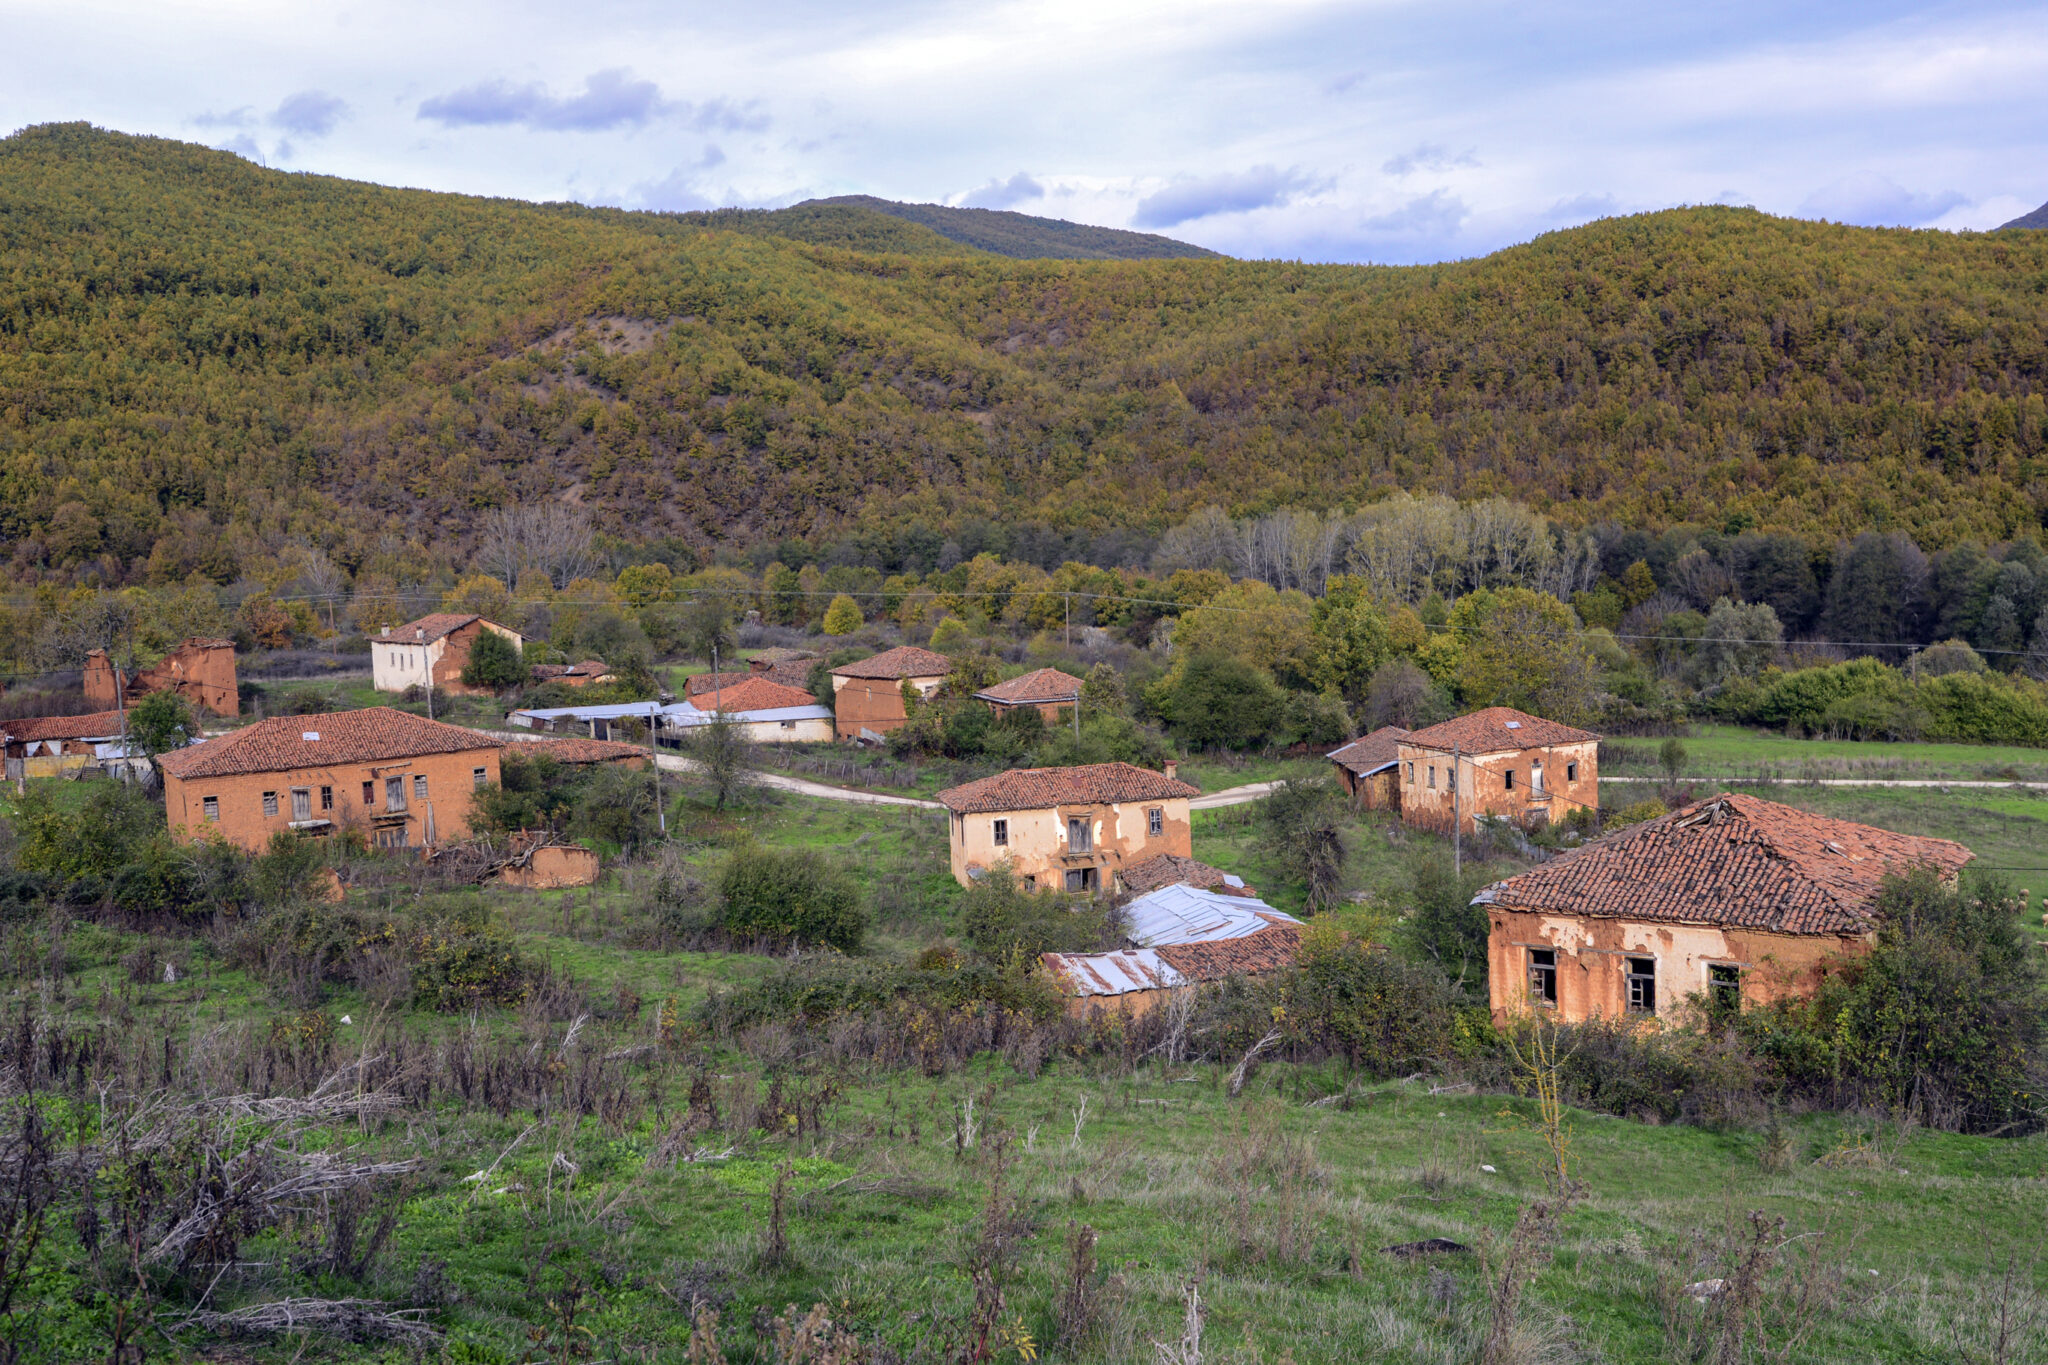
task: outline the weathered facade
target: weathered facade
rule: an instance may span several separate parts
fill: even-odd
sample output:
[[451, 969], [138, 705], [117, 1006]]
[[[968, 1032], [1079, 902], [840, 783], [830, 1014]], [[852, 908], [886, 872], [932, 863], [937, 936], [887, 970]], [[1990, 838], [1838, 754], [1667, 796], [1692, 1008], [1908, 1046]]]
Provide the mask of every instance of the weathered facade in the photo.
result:
[[229, 717], [239, 714], [238, 683], [234, 644], [228, 640], [192, 636], [152, 666], [122, 675], [104, 650], [94, 650], [87, 656], [81, 682], [88, 703], [103, 710], [132, 705], [142, 696], [157, 691], [174, 691], [194, 710]]
[[1398, 742], [1411, 733], [1401, 727], [1384, 726], [1348, 743], [1328, 754], [1340, 783], [1356, 805], [1363, 809], [1399, 811], [1400, 795]]
[[698, 690], [685, 702], [663, 708], [663, 724], [677, 733], [709, 723], [714, 715], [742, 725], [746, 738], [757, 743], [824, 743], [835, 737], [833, 712], [817, 704], [811, 693], [772, 681], [767, 675], [739, 675], [739, 682]]
[[529, 677], [536, 683], [555, 683], [574, 689], [617, 682], [616, 676], [602, 660], [585, 660], [571, 664], [535, 664], [529, 668]]
[[113, 710], [78, 716], [22, 718], [0, 722], [0, 747], [4, 747], [7, 779], [54, 777], [74, 773], [86, 768], [101, 766], [105, 760], [123, 756], [123, 711]]
[[1025, 887], [1094, 895], [1113, 887], [1119, 869], [1167, 854], [1191, 859], [1190, 801], [1200, 790], [1170, 775], [1119, 762], [1075, 767], [1015, 770], [939, 792], [937, 799], [948, 808], [952, 874], [963, 886], [997, 864], [1006, 864]]
[[460, 681], [474, 641], [486, 629], [508, 640], [516, 650], [523, 650], [524, 639], [518, 632], [472, 613], [434, 613], [397, 627], [387, 627], [382, 634], [371, 638], [373, 685], [377, 691], [399, 693], [413, 687], [432, 687], [455, 693], [481, 693], [489, 690], [469, 687]]
[[1598, 810], [1598, 735], [1503, 707], [1492, 707], [1418, 731], [1397, 740], [1398, 804], [1403, 822], [1447, 834], [1454, 826], [1471, 833], [1480, 818], [1501, 819], [1525, 827], [1564, 822], [1575, 809]]
[[485, 735], [382, 707], [355, 711], [273, 719], [167, 755], [160, 760], [169, 829], [185, 838], [220, 837], [251, 851], [260, 851], [274, 833], [287, 830], [322, 836], [353, 826], [379, 847], [416, 847], [467, 838], [476, 791], [499, 782], [501, 744]]
[[1951, 841], [1906, 836], [1820, 816], [1745, 795], [1724, 794], [1612, 835], [1486, 889], [1474, 901], [1488, 913], [1491, 1002], [1496, 1023], [1527, 1010], [1554, 1012], [1558, 1020], [1668, 1018], [1703, 1000], [1718, 1008], [1738, 1009], [1813, 990], [1827, 963], [1867, 949], [1877, 930], [1871, 907], [1885, 876], [1922, 865], [1953, 877], [1972, 855]]
[[1055, 724], [1070, 717], [1072, 709], [1079, 704], [1082, 680], [1055, 668], [1041, 668], [975, 693], [975, 697], [997, 715], [1027, 707], [1036, 708], [1047, 725]]
[[900, 646], [832, 670], [835, 732], [839, 739], [860, 739], [864, 732], [877, 737], [902, 726], [908, 719], [902, 689], [907, 685], [926, 698], [936, 692], [952, 669], [951, 660], [942, 654], [911, 646]]

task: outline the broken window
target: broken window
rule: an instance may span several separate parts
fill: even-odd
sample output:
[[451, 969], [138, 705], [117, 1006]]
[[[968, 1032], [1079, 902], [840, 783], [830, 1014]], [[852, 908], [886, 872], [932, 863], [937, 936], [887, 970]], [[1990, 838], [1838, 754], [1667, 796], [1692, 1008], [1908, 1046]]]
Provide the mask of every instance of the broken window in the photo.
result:
[[279, 801], [277, 791], [264, 791], [262, 795], [262, 809], [264, 817], [276, 817], [279, 812]]
[[428, 778], [423, 773], [413, 776], [413, 795], [415, 799], [426, 800], [429, 794]]
[[206, 822], [215, 823], [219, 822], [219, 798], [215, 796], [209, 796], [202, 799], [203, 818]]
[[1068, 840], [1070, 853], [1086, 853], [1092, 851], [1092, 827], [1087, 819], [1080, 817], [1073, 817], [1068, 819]]
[[1655, 960], [1647, 957], [1627, 957], [1625, 961], [1627, 996], [1627, 1008], [1630, 1012], [1654, 1014], [1657, 1008], [1656, 995]]
[[324, 812], [334, 809], [334, 794], [332, 785], [323, 785], [320, 789], [320, 807]]
[[1741, 967], [1734, 964], [1710, 964], [1707, 969], [1709, 1006], [1718, 1014], [1734, 1014], [1739, 1012], [1741, 1007]]
[[998, 846], [1007, 845], [1008, 841], [1007, 819], [994, 819], [992, 823], [992, 835], [993, 843]]
[[1505, 789], [1512, 792], [1515, 788], [1515, 773], [1513, 769], [1508, 769], [1504, 771], [1505, 785]]
[[362, 796], [363, 804], [367, 806], [375, 804], [375, 780], [365, 780], [362, 785]]
[[1023, 878], [1023, 886], [1026, 891], [1036, 891], [1037, 879], [1035, 875], [1026, 874]]
[[1575, 783], [1578, 779], [1578, 766], [1576, 762], [1569, 762], [1567, 765], [1567, 779], [1568, 783]]
[[1152, 837], [1158, 837], [1163, 835], [1163, 808], [1150, 808], [1147, 813], [1148, 821], [1148, 834]]
[[1065, 875], [1065, 883], [1067, 892], [1076, 894], [1091, 893], [1097, 888], [1098, 882], [1097, 869], [1091, 867], [1068, 870]]
[[1557, 1003], [1557, 976], [1556, 953], [1555, 949], [1529, 949], [1528, 971], [1530, 999], [1533, 1004], [1545, 1007], [1554, 1007]]
[[483, 767], [477, 767], [473, 769], [473, 786], [479, 788], [485, 786], [487, 782], [487, 769]]
[[1427, 775], [1427, 786], [1433, 790], [1437, 785], [1436, 777], [1437, 773], [1435, 765], [1429, 765]]
[[1529, 780], [1530, 791], [1533, 796], [1541, 796], [1544, 788], [1544, 775], [1541, 761], [1532, 761]]
[[1406, 785], [1413, 785], [1414, 781], [1414, 773], [1415, 765], [1413, 761], [1406, 762]]

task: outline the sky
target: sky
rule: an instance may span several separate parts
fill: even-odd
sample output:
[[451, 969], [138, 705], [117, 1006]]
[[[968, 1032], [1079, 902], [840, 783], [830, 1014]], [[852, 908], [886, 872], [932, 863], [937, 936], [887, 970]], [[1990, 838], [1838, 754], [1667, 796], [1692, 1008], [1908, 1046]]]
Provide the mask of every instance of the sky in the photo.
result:
[[423, 0], [311, 4], [264, 0], [0, 0], [0, 32], [15, 55], [0, 89], [0, 130], [69, 119], [222, 147], [276, 168], [474, 194], [658, 209], [776, 207], [837, 193], [994, 208], [1159, 233], [1243, 257], [1406, 264], [1469, 257], [1595, 218], [1707, 202], [1869, 225], [1971, 230], [1993, 227], [2048, 200], [2048, 3], [1719, 3], [1342, 0], [760, 0], [714, 4], [649, 0]]

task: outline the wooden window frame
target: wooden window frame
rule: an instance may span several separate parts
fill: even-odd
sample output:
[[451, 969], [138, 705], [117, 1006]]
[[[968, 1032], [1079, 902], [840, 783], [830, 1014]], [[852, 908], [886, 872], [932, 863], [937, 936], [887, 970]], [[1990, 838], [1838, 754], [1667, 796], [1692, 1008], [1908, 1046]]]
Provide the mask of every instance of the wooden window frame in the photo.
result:
[[280, 808], [278, 791], [273, 790], [261, 792], [262, 811], [265, 818], [274, 818], [278, 816]]

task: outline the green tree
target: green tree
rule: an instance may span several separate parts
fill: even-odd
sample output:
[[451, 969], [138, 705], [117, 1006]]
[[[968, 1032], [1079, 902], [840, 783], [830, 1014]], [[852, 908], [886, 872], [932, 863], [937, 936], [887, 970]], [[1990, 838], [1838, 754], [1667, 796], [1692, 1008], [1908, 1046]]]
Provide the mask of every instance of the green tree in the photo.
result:
[[1483, 994], [1486, 984], [1490, 925], [1484, 908], [1471, 903], [1484, 879], [1456, 874], [1448, 858], [1431, 856], [1418, 861], [1411, 870], [1409, 927], [1417, 946], [1461, 986], [1469, 977], [1475, 981], [1475, 993]]
[[1278, 723], [1285, 696], [1263, 671], [1233, 656], [1206, 651], [1186, 659], [1171, 674], [1146, 692], [1148, 701], [1184, 743], [1197, 748], [1249, 749], [1264, 742]]
[[1775, 660], [1783, 638], [1783, 629], [1774, 610], [1768, 604], [1743, 604], [1723, 598], [1716, 601], [1699, 636], [1691, 664], [1695, 682], [1703, 688], [1721, 688], [1741, 680], [1755, 677]]
[[1174, 651], [1191, 655], [1206, 652], [1226, 654], [1290, 682], [1306, 681], [1313, 648], [1311, 625], [1314, 603], [1300, 590], [1277, 592], [1264, 582], [1248, 579], [1218, 593], [1201, 606], [1183, 610], [1174, 631]]
[[620, 572], [616, 582], [618, 594], [630, 607], [641, 608], [673, 600], [675, 593], [675, 576], [667, 564], [657, 561], [649, 563], [630, 566]]
[[1031, 964], [1043, 952], [1085, 952], [1113, 946], [1117, 942], [1106, 904], [1079, 906], [1064, 895], [1024, 889], [1007, 862], [997, 864], [969, 886], [960, 901], [960, 925], [978, 956], [999, 966]]
[[1363, 578], [1340, 575], [1331, 579], [1325, 596], [1315, 602], [1311, 617], [1307, 678], [1312, 688], [1354, 701], [1362, 698], [1372, 677], [1396, 655], [1386, 614], [1372, 598]]
[[832, 598], [824, 616], [821, 627], [823, 633], [829, 636], [846, 636], [861, 628], [865, 622], [860, 609], [851, 596], [840, 594]]
[[693, 599], [683, 613], [683, 637], [687, 642], [691, 656], [711, 665], [717, 653], [730, 653], [734, 639], [730, 604], [722, 597], [705, 593]]
[[1081, 691], [1081, 704], [1084, 716], [1103, 715], [1125, 716], [1129, 710], [1129, 699], [1123, 674], [1108, 662], [1098, 662], [1090, 668], [1083, 680]]
[[145, 694], [130, 710], [127, 723], [130, 737], [153, 762], [160, 754], [188, 745], [199, 735], [201, 729], [184, 700], [175, 692], [165, 690]]
[[1313, 914], [1337, 904], [1342, 898], [1349, 847], [1346, 831], [1347, 812], [1343, 794], [1329, 777], [1284, 779], [1261, 804], [1263, 823], [1262, 845], [1291, 878], [1303, 884], [1307, 910]]
[[758, 756], [745, 724], [717, 712], [707, 723], [696, 725], [683, 732], [681, 743], [683, 752], [693, 765], [693, 775], [712, 795], [715, 809], [722, 812], [731, 804], [744, 799], [758, 783]]
[[471, 644], [468, 657], [461, 674], [461, 681], [468, 686], [501, 689], [524, 684], [531, 676], [520, 649], [507, 638], [488, 628], [479, 629]]
[[778, 942], [822, 946], [849, 952], [859, 949], [868, 924], [855, 878], [844, 866], [813, 849], [776, 849], [747, 843], [728, 856], [717, 883], [722, 928], [743, 939], [764, 938]]
[[1457, 600], [1449, 623], [1464, 645], [1459, 687], [1468, 704], [1510, 706], [1572, 725], [1591, 718], [1598, 680], [1598, 664], [1582, 639], [1570, 608], [1549, 594], [1513, 588], [1478, 590]]

